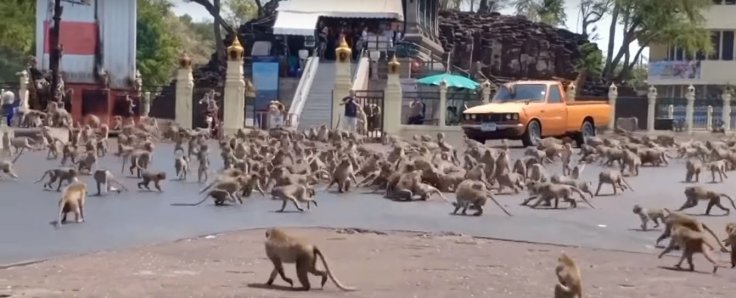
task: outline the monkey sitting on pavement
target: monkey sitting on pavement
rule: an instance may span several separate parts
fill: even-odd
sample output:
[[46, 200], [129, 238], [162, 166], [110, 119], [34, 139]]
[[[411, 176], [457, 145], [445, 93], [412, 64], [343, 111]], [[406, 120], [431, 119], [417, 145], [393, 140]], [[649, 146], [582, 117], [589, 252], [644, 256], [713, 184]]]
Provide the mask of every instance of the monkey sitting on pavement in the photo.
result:
[[87, 190], [86, 184], [79, 181], [75, 181], [66, 187], [58, 204], [59, 206], [59, 211], [57, 220], [55, 225], [58, 229], [67, 219], [67, 214], [72, 211], [75, 215], [75, 221], [78, 223], [84, 222], [84, 208]]
[[654, 228], [658, 228], [660, 224], [659, 221], [662, 221], [664, 224], [665, 216], [670, 213], [669, 209], [665, 208], [660, 209], [658, 208], [643, 208], [637, 204], [633, 208], [633, 213], [639, 215], [641, 222], [640, 226], [643, 231], [647, 231], [647, 223], [651, 220], [654, 224]]
[[304, 211], [299, 202], [306, 203], [308, 210], [310, 207], [310, 203], [312, 203], [316, 206], [318, 206], [316, 201], [314, 200], [315, 192], [313, 186], [306, 186], [298, 184], [287, 185], [274, 187], [271, 191], [271, 195], [274, 200], [278, 199], [282, 200], [282, 204], [281, 209], [276, 212], [283, 212], [286, 206], [289, 201], [293, 203], [297, 210], [302, 212]]
[[[115, 178], [111, 171], [105, 170], [96, 170], [93, 175], [93, 177], [96, 183], [97, 188], [97, 192], [96, 196], [101, 196], [102, 192], [101, 191], [101, 185], [105, 185], [106, 192], [114, 192], [121, 193], [121, 189], [122, 190], [128, 191], [124, 184]], [[113, 186], [112, 183], [116, 184], [121, 188], [119, 189]]]
[[160, 185], [161, 181], [166, 179], [166, 173], [162, 171], [152, 171], [144, 170], [141, 174], [142, 181], [137, 184], [138, 188], [142, 189], [144, 186], [146, 190], [151, 191], [149, 186], [151, 181], [153, 181], [154, 185], [159, 192], [163, 192], [163, 191]]
[[555, 285], [554, 298], [582, 298], [582, 284], [581, 280], [582, 276], [579, 268], [574, 260], [563, 252], [558, 259], [558, 264], [555, 270], [556, 275], [558, 279], [558, 283]]
[[[331, 271], [323, 254], [316, 246], [308, 243], [304, 240], [289, 235], [281, 229], [273, 228], [266, 231], [265, 235], [267, 239], [265, 243], [266, 254], [269, 259], [273, 263], [274, 267], [266, 284], [270, 286], [274, 282], [277, 275], [293, 287], [293, 281], [284, 274], [283, 263], [296, 263], [297, 276], [302, 286], [300, 290], [307, 291], [311, 288], [308, 276], [308, 272], [322, 277], [321, 284], [323, 288], [329, 276], [339, 289], [346, 291], [354, 291], [356, 288], [346, 286], [341, 283]], [[317, 270], [316, 265], [318, 257], [322, 261], [325, 271]]]

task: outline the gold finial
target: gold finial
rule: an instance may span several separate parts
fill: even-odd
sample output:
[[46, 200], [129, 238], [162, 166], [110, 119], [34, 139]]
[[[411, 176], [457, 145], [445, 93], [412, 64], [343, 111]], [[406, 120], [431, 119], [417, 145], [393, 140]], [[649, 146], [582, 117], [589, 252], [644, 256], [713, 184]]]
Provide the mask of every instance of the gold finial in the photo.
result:
[[179, 64], [180, 68], [191, 68], [192, 64], [192, 60], [188, 53], [186, 52], [184, 52], [180, 55], [179, 60]]
[[341, 36], [340, 42], [338, 48], [336, 48], [336, 53], [339, 62], [346, 62], [350, 61], [350, 56], [351, 58], [352, 51], [345, 38], [344, 36], [345, 35]]
[[398, 73], [400, 65], [400, 63], [397, 58], [395, 54], [394, 54], [388, 64], [389, 68], [389, 72], [390, 74], [394, 74]]
[[235, 37], [232, 43], [227, 49], [228, 54], [228, 58], [231, 60], [242, 60], [243, 58], [244, 49], [242, 45], [240, 44], [239, 39], [240, 38]]

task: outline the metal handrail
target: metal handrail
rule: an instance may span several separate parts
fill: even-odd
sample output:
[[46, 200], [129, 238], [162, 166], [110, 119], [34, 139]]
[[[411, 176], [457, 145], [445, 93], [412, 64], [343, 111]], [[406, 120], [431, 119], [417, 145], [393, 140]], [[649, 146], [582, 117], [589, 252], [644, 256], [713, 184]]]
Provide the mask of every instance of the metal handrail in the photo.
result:
[[309, 95], [319, 64], [319, 57], [315, 55], [308, 58], [301, 78], [299, 82], [287, 115], [287, 126], [294, 128], [298, 128], [299, 117], [302, 112]]

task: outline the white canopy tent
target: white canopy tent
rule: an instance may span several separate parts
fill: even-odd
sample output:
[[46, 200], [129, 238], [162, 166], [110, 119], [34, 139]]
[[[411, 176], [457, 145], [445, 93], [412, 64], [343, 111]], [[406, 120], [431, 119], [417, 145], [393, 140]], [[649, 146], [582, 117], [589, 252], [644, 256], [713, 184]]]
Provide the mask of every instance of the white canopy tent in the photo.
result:
[[402, 4], [401, 0], [290, 0], [286, 0], [279, 3], [277, 19], [274, 25], [274, 34], [293, 35], [299, 35], [304, 36], [313, 35], [317, 25], [317, 21], [320, 16], [327, 17], [388, 19], [404, 21]]

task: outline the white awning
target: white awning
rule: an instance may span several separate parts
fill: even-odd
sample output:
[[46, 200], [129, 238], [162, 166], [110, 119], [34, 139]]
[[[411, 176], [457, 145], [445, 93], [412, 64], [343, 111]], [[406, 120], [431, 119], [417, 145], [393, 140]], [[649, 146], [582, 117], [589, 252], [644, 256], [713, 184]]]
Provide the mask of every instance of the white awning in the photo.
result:
[[314, 37], [318, 19], [321, 14], [313, 13], [305, 13], [286, 11], [278, 11], [277, 18], [273, 28], [273, 33], [277, 35], [289, 35], [310, 36]]
[[280, 14], [283, 12], [289, 12], [312, 13], [327, 17], [358, 18], [375, 18], [394, 19], [400, 21], [404, 21], [402, 2], [401, 0], [321, 0], [317, 1], [313, 0], [287, 0], [280, 1], [277, 10]]

